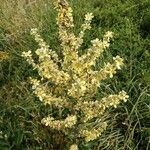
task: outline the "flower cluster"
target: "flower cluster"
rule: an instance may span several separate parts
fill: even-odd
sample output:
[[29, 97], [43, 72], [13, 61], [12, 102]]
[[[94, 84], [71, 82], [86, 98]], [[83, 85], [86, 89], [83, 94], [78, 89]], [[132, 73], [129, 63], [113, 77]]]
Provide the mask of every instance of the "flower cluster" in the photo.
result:
[[33, 88], [34, 92], [41, 102], [42, 101], [45, 105], [47, 104], [51, 105], [55, 105], [57, 107], [63, 107], [68, 105], [68, 102], [66, 101], [67, 100], [60, 97], [55, 96], [51, 91], [51, 89], [47, 87], [48, 86], [42, 84], [41, 82], [40, 84], [40, 81], [36, 79], [32, 79], [31, 77], [30, 81], [32, 85], [32, 90]]
[[82, 109], [83, 114], [84, 112], [83, 122], [87, 122], [89, 120], [94, 118], [95, 117], [99, 117], [103, 115], [107, 108], [111, 107], [112, 105], [115, 109], [121, 102], [122, 101], [126, 102], [128, 98], [128, 96], [125, 91], [121, 91], [121, 92], [118, 93], [120, 94], [110, 95], [107, 97], [102, 98], [101, 100], [91, 101], [82, 101], [78, 102], [77, 106], [76, 104], [76, 108], [78, 111], [81, 107]]
[[102, 122], [101, 126], [99, 128], [90, 130], [81, 130], [80, 132], [81, 138], [83, 136], [84, 137], [86, 142], [90, 142], [89, 141], [97, 139], [97, 137], [99, 137], [106, 128], [107, 127], [107, 123], [106, 122]]
[[47, 126], [48, 126], [53, 129], [60, 130], [67, 129], [65, 128], [70, 128], [75, 125], [77, 121], [77, 117], [72, 115], [73, 116], [68, 116], [65, 120], [61, 120], [60, 122], [60, 120], [56, 120], [52, 117], [43, 118], [42, 121], [42, 123], [46, 125]]
[[[49, 116], [42, 119], [42, 123], [54, 130], [60, 130], [66, 134], [70, 132], [76, 133], [74, 138], [84, 138], [86, 142], [88, 142], [97, 139], [102, 133], [106, 129], [107, 125], [106, 121], [98, 121], [96, 126], [93, 126], [90, 122], [99, 120], [110, 106], [116, 108], [122, 101], [126, 102], [128, 96], [125, 91], [122, 91], [117, 94], [107, 96], [101, 99], [95, 99], [95, 93], [96, 93], [101, 81], [106, 79], [111, 78], [116, 74], [117, 70], [121, 69], [123, 63], [123, 59], [119, 56], [114, 57], [112, 62], [104, 63], [104, 66], [99, 70], [93, 70], [93, 66], [95, 65], [97, 59], [101, 56], [103, 52], [109, 48], [110, 41], [113, 36], [113, 33], [109, 31], [105, 33], [103, 39], [101, 40], [97, 38], [91, 41], [91, 46], [88, 48], [86, 53], [80, 56], [78, 52], [83, 42], [83, 38], [86, 30], [89, 30], [91, 27], [91, 21], [93, 17], [93, 13], [87, 13], [85, 16], [85, 21], [81, 26], [81, 30], [78, 35], [75, 35], [72, 30], [74, 26], [72, 10], [68, 3], [64, 0], [57, 0], [55, 3], [55, 7], [58, 12], [57, 22], [59, 34], [59, 38], [61, 43], [63, 57], [60, 59], [56, 52], [49, 48], [49, 47], [39, 34], [37, 29], [31, 29], [31, 35], [33, 35], [39, 47], [35, 52], [38, 58], [36, 61], [33, 59], [31, 51], [23, 52], [22, 55], [33, 68], [37, 70], [39, 75], [39, 79], [31, 78], [30, 79], [34, 93], [43, 103], [60, 109], [58, 110], [62, 112], [56, 120], [55, 117]], [[75, 143], [69, 148], [72, 150], [76, 150], [79, 148]], [[68, 112], [68, 115], [65, 119], [63, 115], [63, 110], [67, 110], [64, 112]], [[89, 124], [88, 128], [85, 124]]]

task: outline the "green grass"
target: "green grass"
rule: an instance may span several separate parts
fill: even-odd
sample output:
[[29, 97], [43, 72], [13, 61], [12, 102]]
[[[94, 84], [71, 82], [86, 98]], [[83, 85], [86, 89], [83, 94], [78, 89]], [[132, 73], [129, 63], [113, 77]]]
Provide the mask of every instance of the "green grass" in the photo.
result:
[[[84, 15], [87, 12], [93, 12], [95, 17], [92, 22], [92, 30], [86, 33], [85, 42], [82, 47], [85, 48], [89, 46], [90, 40], [97, 37], [101, 38], [105, 31], [109, 30], [115, 32], [115, 37], [109, 50], [97, 61], [97, 67], [99, 67], [100, 63], [106, 62], [112, 58], [112, 56], [119, 55], [125, 59], [125, 67], [112, 79], [102, 84], [102, 85], [99, 89], [99, 93], [109, 93], [116, 92], [123, 89], [128, 93], [130, 97], [128, 103], [121, 104], [117, 110], [111, 109], [109, 115], [110, 124], [106, 132], [97, 140], [87, 144], [81, 143], [80, 148], [84, 150], [148, 150], [150, 147], [150, 71], [149, 67], [150, 65], [150, 11], [150, 0], [90, 0], [75, 0], [77, 1], [70, 0], [71, 5], [73, 8], [76, 27], [74, 32], [78, 33], [80, 25], [82, 24]], [[34, 40], [30, 35], [29, 32], [31, 28], [35, 27], [39, 28], [41, 34], [50, 47], [60, 52], [58, 45], [56, 22], [55, 21], [56, 13], [53, 8], [51, 2], [47, 0], [39, 0], [34, 4], [28, 5], [25, 7], [20, 7], [23, 5], [13, 5], [12, 0], [0, 0], [0, 12], [0, 51], [5, 51], [9, 53], [9, 59], [0, 62], [0, 132], [0, 149], [5, 150], [37, 150], [42, 149], [46, 150], [53, 149], [55, 150], [59, 148], [59, 142], [62, 137], [42, 126], [40, 122], [44, 115], [48, 113], [49, 109], [44, 107], [32, 93], [32, 91], [28, 82], [28, 76], [37, 75], [21, 56], [22, 51], [30, 50], [34, 51], [37, 46]], [[14, 17], [16, 17], [16, 22]]]

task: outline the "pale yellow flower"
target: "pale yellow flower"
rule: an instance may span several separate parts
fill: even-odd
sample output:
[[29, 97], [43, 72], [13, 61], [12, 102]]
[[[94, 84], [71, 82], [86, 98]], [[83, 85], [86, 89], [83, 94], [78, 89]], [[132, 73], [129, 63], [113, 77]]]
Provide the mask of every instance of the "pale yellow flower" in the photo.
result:
[[74, 145], [71, 145], [69, 150], [78, 150], [78, 146], [76, 144], [72, 144]]
[[115, 56], [117, 57], [113, 57], [113, 61], [114, 60], [116, 64], [116, 68], [119, 69], [121, 69], [120, 65], [121, 67], [123, 64], [123, 59], [119, 56]]
[[25, 57], [32, 57], [31, 51], [27, 51], [29, 52], [22, 52], [22, 56]]
[[107, 31], [104, 36], [105, 37], [109, 38], [113, 38], [113, 32], [109, 31]]
[[93, 17], [93, 13], [87, 13], [85, 16], [85, 20], [87, 21], [91, 21], [94, 16]]

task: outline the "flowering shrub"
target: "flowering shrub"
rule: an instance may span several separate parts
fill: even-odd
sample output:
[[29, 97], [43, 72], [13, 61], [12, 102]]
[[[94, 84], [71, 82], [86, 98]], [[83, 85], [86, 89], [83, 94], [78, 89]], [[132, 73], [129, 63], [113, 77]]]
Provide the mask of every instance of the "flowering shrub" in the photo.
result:
[[[126, 102], [128, 96], [125, 91], [121, 91], [117, 94], [108, 96], [101, 99], [96, 99], [95, 101], [96, 96], [95, 95], [99, 86], [101, 81], [108, 78], [112, 78], [116, 71], [120, 69], [123, 64], [123, 59], [119, 56], [114, 57], [112, 63], [107, 63], [99, 70], [93, 70], [92, 68], [95, 64], [98, 57], [109, 47], [109, 43], [114, 34], [110, 31], [106, 32], [102, 40], [97, 38], [91, 41], [91, 47], [87, 49], [86, 53], [80, 56], [79, 56], [78, 52], [83, 42], [83, 38], [86, 30], [89, 30], [91, 27], [91, 21], [93, 17], [93, 13], [89, 13], [85, 15], [85, 20], [81, 27], [81, 31], [77, 37], [72, 31], [74, 25], [72, 13], [72, 9], [65, 0], [59, 0], [55, 2], [55, 7], [58, 12], [57, 22], [59, 34], [59, 38], [61, 43], [63, 58], [59, 58], [58, 54], [54, 51], [49, 48], [49, 45], [47, 45], [39, 34], [37, 29], [32, 29], [31, 32], [39, 46], [39, 47], [35, 52], [38, 57], [38, 62], [35, 63], [35, 61], [32, 57], [31, 51], [25, 52], [21, 55], [27, 59], [28, 63], [32, 65], [34, 69], [37, 69], [40, 78], [29, 78], [32, 85], [32, 88], [36, 96], [46, 105], [53, 106], [52, 109], [59, 108], [59, 117], [55, 118], [54, 116], [50, 115], [42, 119], [41, 123], [48, 127], [52, 130], [57, 130], [63, 132], [64, 136], [71, 135], [72, 140], [72, 144], [70, 150], [78, 150], [78, 143], [79, 139], [83, 139], [87, 142], [97, 139], [107, 127], [107, 122], [101, 119], [107, 109], [112, 106], [116, 108], [122, 101]], [[64, 118], [63, 110], [67, 110], [64, 112], [69, 114]], [[92, 122], [96, 122], [93, 124]]]

